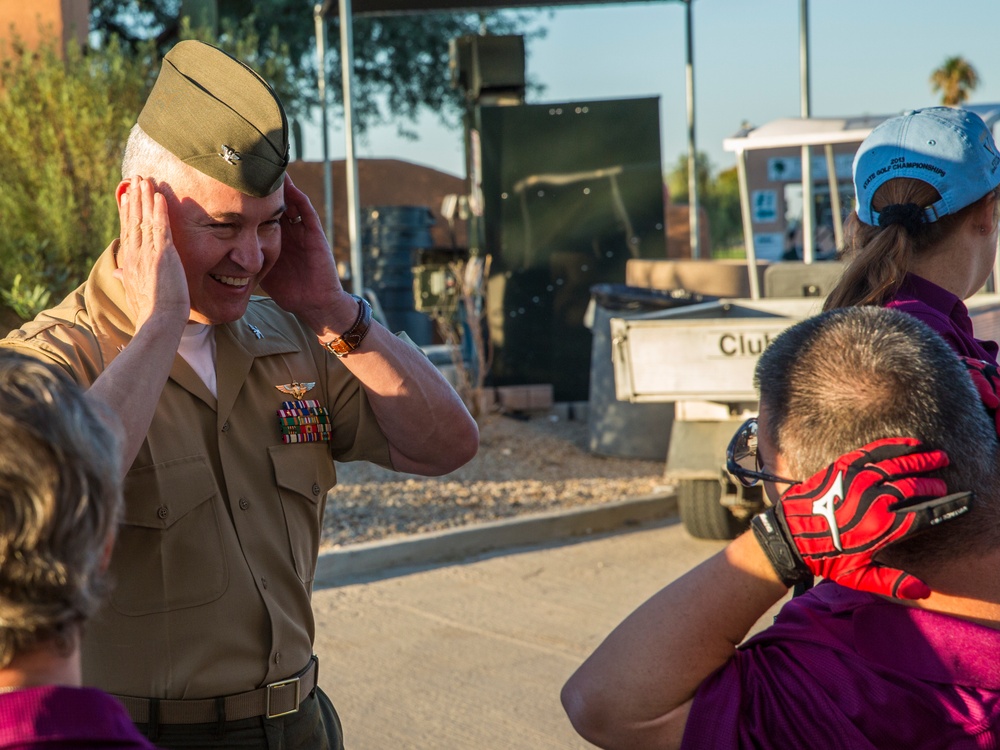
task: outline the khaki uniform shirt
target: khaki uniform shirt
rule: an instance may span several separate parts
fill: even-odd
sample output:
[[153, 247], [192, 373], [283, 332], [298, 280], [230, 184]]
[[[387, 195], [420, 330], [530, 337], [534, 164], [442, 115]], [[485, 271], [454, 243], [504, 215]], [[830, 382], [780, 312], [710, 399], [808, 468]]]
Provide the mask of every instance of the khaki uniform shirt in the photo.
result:
[[[389, 450], [358, 380], [320, 345], [314, 333], [269, 299], [254, 297], [241, 321], [215, 326], [218, 399], [180, 356], [176, 357], [144, 444], [125, 480], [125, 510], [111, 565], [114, 589], [108, 605], [88, 624], [83, 648], [84, 682], [118, 694], [175, 699], [197, 699], [243, 692], [293, 675], [306, 665], [312, 653], [314, 624], [310, 601], [326, 495], [336, 482], [334, 461], [368, 460], [389, 467]], [[88, 387], [130, 341], [133, 331], [121, 283], [114, 277], [113, 245], [100, 257], [86, 283], [55, 308], [44, 313], [0, 342], [63, 366], [81, 384]], [[317, 384], [304, 398], [317, 400], [330, 411], [333, 429], [331, 442], [283, 444], [276, 410], [291, 398], [274, 387], [294, 381]]]

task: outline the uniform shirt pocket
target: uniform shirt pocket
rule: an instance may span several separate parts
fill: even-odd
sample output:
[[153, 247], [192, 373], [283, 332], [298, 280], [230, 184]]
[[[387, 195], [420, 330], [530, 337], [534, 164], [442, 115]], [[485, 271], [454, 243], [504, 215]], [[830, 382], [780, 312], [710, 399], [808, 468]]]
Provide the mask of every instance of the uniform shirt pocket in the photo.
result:
[[220, 525], [221, 499], [211, 471], [204, 457], [196, 456], [144, 467], [127, 474], [124, 486], [126, 499], [123, 523], [119, 532], [112, 563], [114, 582], [111, 605], [123, 615], [138, 616], [203, 605], [220, 598], [228, 586], [229, 576]]
[[299, 579], [304, 583], [310, 583], [314, 577], [320, 541], [323, 511], [326, 494], [335, 484], [335, 469], [327, 447], [325, 443], [301, 443], [269, 446], [268, 450], [272, 463], [286, 525], [289, 548]]

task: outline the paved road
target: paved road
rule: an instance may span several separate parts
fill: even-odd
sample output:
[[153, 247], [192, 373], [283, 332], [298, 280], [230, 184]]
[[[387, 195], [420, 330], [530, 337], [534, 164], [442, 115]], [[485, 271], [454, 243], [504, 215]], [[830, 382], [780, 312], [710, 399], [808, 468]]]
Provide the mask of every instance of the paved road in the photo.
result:
[[542, 750], [592, 747], [573, 732], [557, 698], [563, 682], [619, 620], [663, 585], [721, 548], [723, 543], [691, 539], [676, 521], [627, 532], [492, 555], [457, 564], [366, 582], [319, 590], [313, 595], [318, 627], [316, 650], [321, 659], [320, 684], [330, 694], [344, 721], [348, 750]]

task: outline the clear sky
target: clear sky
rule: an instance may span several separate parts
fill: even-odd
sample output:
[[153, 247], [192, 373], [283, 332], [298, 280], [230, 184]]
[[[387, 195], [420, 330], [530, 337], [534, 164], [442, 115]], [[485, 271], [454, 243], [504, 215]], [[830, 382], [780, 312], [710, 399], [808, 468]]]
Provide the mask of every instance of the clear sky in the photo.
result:
[[[812, 115], [817, 116], [891, 114], [940, 102], [927, 83], [932, 71], [949, 56], [962, 55], [978, 70], [981, 80], [970, 101], [974, 103], [1000, 102], [1000, 0], [810, 0], [809, 11]], [[549, 31], [545, 39], [529, 41], [526, 66], [531, 77], [546, 88], [528, 101], [547, 102], [646, 96], [660, 96], [661, 145], [665, 167], [671, 167], [687, 149], [685, 69], [685, 7], [679, 1], [574, 7], [537, 13], [537, 23]], [[733, 155], [722, 150], [722, 140], [735, 132], [744, 120], [756, 125], [800, 114], [800, 0], [693, 0], [696, 140], [698, 149], [707, 153], [716, 170], [735, 165]], [[448, 130], [431, 114], [416, 127], [422, 138], [414, 143], [397, 138], [393, 127], [377, 129], [355, 147], [361, 157], [401, 158], [461, 175], [464, 171], [460, 132]], [[339, 127], [331, 133], [332, 158], [343, 158], [343, 131]], [[308, 138], [305, 157], [319, 160], [318, 138]]]

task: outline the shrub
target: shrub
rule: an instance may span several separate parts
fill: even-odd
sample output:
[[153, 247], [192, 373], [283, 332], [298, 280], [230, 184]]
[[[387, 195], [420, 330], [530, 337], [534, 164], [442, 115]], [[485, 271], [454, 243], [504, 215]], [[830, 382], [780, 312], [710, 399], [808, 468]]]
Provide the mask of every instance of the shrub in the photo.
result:
[[121, 156], [126, 137], [148, 92], [157, 62], [148, 50], [127, 56], [114, 38], [99, 50], [82, 50], [71, 44], [63, 57], [53, 44], [30, 50], [15, 38], [9, 48], [1, 50], [0, 79], [0, 218], [4, 226], [0, 238], [0, 285], [5, 299], [20, 298], [31, 289], [29, 300], [37, 303], [45, 290], [57, 301], [83, 281], [94, 260], [119, 232], [114, 192], [120, 177]]

